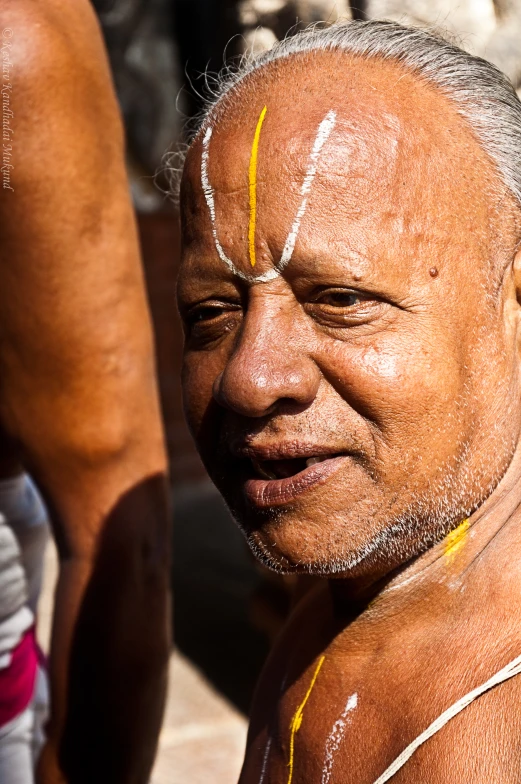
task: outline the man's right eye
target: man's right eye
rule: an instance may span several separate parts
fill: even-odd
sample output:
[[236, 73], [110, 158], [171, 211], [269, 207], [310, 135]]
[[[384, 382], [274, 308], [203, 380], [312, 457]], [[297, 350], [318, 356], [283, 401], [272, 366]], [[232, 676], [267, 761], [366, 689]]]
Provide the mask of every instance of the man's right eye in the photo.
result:
[[188, 321], [193, 324], [212, 320], [219, 317], [224, 312], [223, 305], [211, 304], [197, 307], [194, 311], [189, 314]]
[[222, 301], [208, 301], [198, 304], [189, 309], [183, 316], [188, 337], [196, 342], [209, 343], [218, 339], [233, 329], [242, 311], [239, 304]]

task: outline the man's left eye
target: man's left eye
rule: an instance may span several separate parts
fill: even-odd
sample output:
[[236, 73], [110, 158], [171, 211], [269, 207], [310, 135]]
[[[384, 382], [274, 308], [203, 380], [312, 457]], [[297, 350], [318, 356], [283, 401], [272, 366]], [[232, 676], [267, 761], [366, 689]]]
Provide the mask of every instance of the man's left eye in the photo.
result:
[[350, 308], [361, 304], [367, 301], [367, 298], [365, 298], [359, 293], [351, 291], [339, 290], [341, 291], [327, 291], [320, 295], [314, 302], [324, 305], [328, 305], [335, 308]]
[[327, 288], [317, 293], [304, 306], [308, 314], [314, 318], [316, 322], [325, 326], [336, 327], [348, 327], [355, 326], [370, 322], [379, 316], [386, 310], [386, 304], [371, 294], [348, 289]]

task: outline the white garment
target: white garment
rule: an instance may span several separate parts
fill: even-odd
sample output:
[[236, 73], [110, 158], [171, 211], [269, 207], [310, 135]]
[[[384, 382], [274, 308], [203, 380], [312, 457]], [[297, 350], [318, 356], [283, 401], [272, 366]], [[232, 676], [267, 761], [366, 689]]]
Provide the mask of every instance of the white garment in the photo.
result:
[[34, 622], [34, 614], [42, 580], [44, 550], [49, 537], [49, 529], [47, 511], [29, 475], [23, 474], [0, 481], [0, 668], [8, 666], [10, 662], [10, 653]]
[[366, 5], [368, 17], [375, 19], [389, 19], [408, 25], [433, 26], [448, 30], [461, 39], [464, 48], [476, 54], [481, 53], [484, 49], [488, 40], [495, 30], [497, 25], [494, 3], [490, 0], [425, 0], [367, 0]]
[[7, 724], [0, 728], [0, 784], [34, 784], [34, 772], [37, 760], [45, 739], [44, 732], [44, 726], [47, 719], [49, 698], [48, 693], [47, 674], [39, 667], [35, 688], [35, 692], [33, 700], [26, 710]]
[[[46, 509], [31, 479], [26, 474], [0, 481], [0, 669], [8, 667], [11, 661], [11, 653], [26, 632], [34, 623], [37, 601], [41, 589], [45, 548], [49, 537], [49, 527]], [[35, 762], [44, 741], [44, 725], [47, 716], [49, 699], [46, 673], [39, 666], [32, 703], [22, 713], [0, 728], [0, 784], [33, 784]]]

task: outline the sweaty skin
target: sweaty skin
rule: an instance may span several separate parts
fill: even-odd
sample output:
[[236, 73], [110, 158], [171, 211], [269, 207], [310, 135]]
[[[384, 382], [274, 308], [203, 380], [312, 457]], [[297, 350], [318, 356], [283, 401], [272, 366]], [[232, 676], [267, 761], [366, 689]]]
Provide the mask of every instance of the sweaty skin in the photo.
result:
[[123, 132], [100, 33], [92, 8], [86, 0], [0, 0], [0, 29], [9, 28], [12, 129], [11, 188], [0, 190], [0, 404], [2, 476], [14, 471], [20, 460], [35, 477], [49, 504], [60, 558], [51, 654], [52, 708], [48, 741], [41, 758], [38, 774], [41, 784], [64, 782], [148, 782], [162, 715], [170, 640], [168, 590], [168, 506], [166, 494], [166, 461], [156, 387], [151, 330], [123, 156]]
[[[266, 282], [248, 282], [235, 275], [218, 257], [200, 177], [203, 128], [189, 150], [182, 183], [183, 255], [178, 298], [186, 332], [184, 383], [186, 411], [205, 464], [257, 554], [273, 568], [326, 577], [296, 608], [264, 671], [255, 700], [241, 784], [372, 784], [410, 742], [449, 706], [521, 653], [519, 567], [521, 475], [520, 346], [520, 214], [490, 161], [450, 101], [397, 65], [324, 52], [288, 57], [249, 76], [214, 108], [208, 164], [220, 244], [239, 270], [248, 273], [248, 162], [259, 111], [267, 106], [257, 158], [256, 275], [276, 267], [299, 203], [299, 192], [318, 124], [333, 109], [337, 121], [322, 155], [292, 258], [281, 274]], [[397, 783], [518, 782], [521, 681], [518, 677], [480, 698], [422, 747], [392, 781]], [[468, 517], [458, 534], [444, 539]], [[306, 468], [309, 457], [322, 460]]]

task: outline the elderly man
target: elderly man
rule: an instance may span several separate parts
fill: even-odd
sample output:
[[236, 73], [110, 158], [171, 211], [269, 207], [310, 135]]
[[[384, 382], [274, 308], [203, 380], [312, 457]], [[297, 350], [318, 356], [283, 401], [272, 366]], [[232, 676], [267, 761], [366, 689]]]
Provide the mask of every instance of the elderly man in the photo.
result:
[[209, 110], [188, 152], [181, 189], [184, 245], [178, 297], [186, 331], [184, 375], [187, 415], [207, 467], [260, 560], [277, 570], [326, 577], [297, 607], [268, 663], [257, 691], [241, 784], [381, 784], [385, 781], [476, 784], [519, 781], [521, 716], [520, 628], [521, 370], [521, 252], [521, 104], [508, 81], [494, 67], [425, 32], [386, 22], [353, 22], [303, 34], [281, 44], [233, 76]]

